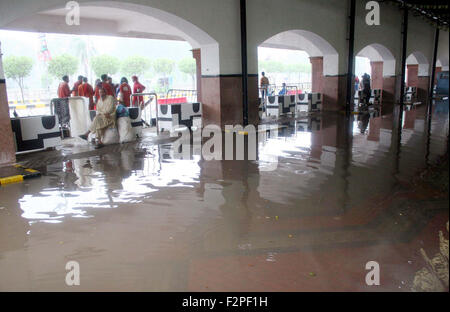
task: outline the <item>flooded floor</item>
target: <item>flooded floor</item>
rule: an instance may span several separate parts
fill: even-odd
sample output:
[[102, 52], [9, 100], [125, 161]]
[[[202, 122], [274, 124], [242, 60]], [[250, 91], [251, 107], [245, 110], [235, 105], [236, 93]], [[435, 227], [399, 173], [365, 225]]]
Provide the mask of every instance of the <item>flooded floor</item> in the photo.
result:
[[[448, 151], [448, 107], [446, 112], [435, 111], [429, 125], [422, 107], [404, 113], [400, 124], [397, 114], [346, 118], [339, 114], [324, 114], [280, 121], [278, 132], [258, 144], [258, 160], [227, 161], [203, 160], [198, 150], [187, 160], [174, 158], [171, 139], [148, 132], [139, 142], [108, 146], [98, 151], [78, 139], [67, 140], [60, 150], [19, 156], [18, 163], [42, 171], [42, 177], [0, 188], [0, 291], [404, 291], [419, 290], [417, 274], [427, 265], [421, 252], [421, 247], [431, 259], [439, 250], [439, 230], [448, 240], [448, 195], [427, 184], [415, 183], [419, 174]], [[80, 266], [80, 286], [66, 286], [67, 261], [77, 261]], [[380, 286], [369, 286], [366, 282], [366, 263], [376, 261], [380, 268]]]

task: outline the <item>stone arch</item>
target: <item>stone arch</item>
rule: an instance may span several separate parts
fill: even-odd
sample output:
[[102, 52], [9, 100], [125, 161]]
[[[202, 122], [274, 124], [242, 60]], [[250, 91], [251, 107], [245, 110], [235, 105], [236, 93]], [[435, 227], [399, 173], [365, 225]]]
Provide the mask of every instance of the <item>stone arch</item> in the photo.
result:
[[395, 69], [396, 61], [394, 56], [390, 50], [382, 44], [374, 43], [368, 45], [359, 51], [356, 55], [357, 56], [367, 57], [371, 62], [383, 62], [382, 71], [382, 77], [388, 77], [395, 76]]
[[304, 30], [289, 30], [277, 34], [267, 39], [258, 45], [262, 47], [267, 47], [288, 49], [301, 50], [306, 52], [311, 57], [323, 57], [323, 76], [329, 75], [331, 76], [338, 75], [338, 66], [339, 58], [337, 50], [327, 41], [320, 36], [310, 31]]
[[[133, 1], [99, 1], [79, 0], [81, 21], [79, 26], [71, 26], [66, 24], [65, 19], [66, 10], [65, 3], [50, 0], [37, 7], [32, 5], [22, 10], [27, 13], [16, 13], [15, 17], [0, 24], [0, 29], [5, 29], [44, 32], [54, 32], [72, 34], [85, 34], [114, 35], [126, 37], [183, 40], [187, 41], [194, 49], [201, 48], [202, 62], [202, 73], [210, 75], [216, 75], [220, 73], [219, 51], [219, 43], [212, 36], [189, 20], [169, 11], [164, 8], [164, 2], [156, 1], [154, 6], [133, 3]], [[156, 28], [156, 32], [150, 32], [149, 28]], [[101, 22], [96, 21], [98, 18]], [[95, 13], [95, 17], [91, 15]]]

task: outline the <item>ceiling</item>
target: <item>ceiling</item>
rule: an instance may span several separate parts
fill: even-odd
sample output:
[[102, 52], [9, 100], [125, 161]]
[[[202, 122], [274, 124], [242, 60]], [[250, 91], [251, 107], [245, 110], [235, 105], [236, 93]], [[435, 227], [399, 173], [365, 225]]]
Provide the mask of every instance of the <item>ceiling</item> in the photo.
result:
[[401, 7], [406, 5], [411, 13], [415, 16], [420, 16], [426, 20], [430, 23], [435, 25], [441, 28], [448, 30], [449, 26], [448, 0], [384, 0], [387, 2], [393, 3]]

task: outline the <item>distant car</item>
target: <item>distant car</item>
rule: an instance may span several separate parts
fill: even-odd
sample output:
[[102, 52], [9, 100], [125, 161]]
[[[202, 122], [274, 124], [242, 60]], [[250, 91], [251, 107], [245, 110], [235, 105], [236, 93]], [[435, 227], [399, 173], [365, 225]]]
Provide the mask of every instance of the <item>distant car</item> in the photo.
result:
[[439, 73], [438, 72], [437, 79], [436, 92], [436, 96], [447, 96], [448, 98], [449, 92], [449, 71], [444, 71]]

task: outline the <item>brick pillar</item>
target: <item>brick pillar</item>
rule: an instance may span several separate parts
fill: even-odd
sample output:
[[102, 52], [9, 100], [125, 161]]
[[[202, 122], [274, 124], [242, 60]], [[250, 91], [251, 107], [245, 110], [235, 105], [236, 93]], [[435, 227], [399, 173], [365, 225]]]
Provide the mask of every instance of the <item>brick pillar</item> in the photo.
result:
[[417, 99], [418, 101], [423, 103], [427, 103], [428, 98], [429, 94], [430, 77], [428, 76], [419, 76], [421, 77], [417, 77]]
[[418, 64], [413, 64], [415, 65], [407, 65], [407, 78], [406, 85], [409, 87], [417, 87], [418, 79]]
[[199, 49], [193, 49], [192, 51], [193, 57], [196, 61], [196, 83], [197, 95], [197, 99], [200, 103], [202, 101], [201, 94], [202, 87], [201, 78], [201, 50]]
[[0, 166], [3, 165], [15, 162], [15, 147], [11, 125], [11, 121], [9, 115], [9, 110], [6, 87], [6, 83], [2, 65], [1, 42], [0, 45]]
[[322, 93], [323, 89], [324, 78], [323, 75], [323, 57], [310, 57], [311, 66], [312, 74], [312, 92], [315, 92]]
[[436, 76], [435, 74], [435, 79], [434, 83], [436, 86], [437, 82], [437, 78], [439, 73], [442, 72], [442, 67], [436, 67], [435, 72]]
[[383, 89], [383, 63], [382, 61], [379, 61], [375, 62], [370, 62], [371, 66], [371, 75], [372, 83], [371, 81], [372, 87], [371, 85], [372, 89]]

